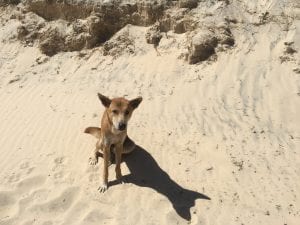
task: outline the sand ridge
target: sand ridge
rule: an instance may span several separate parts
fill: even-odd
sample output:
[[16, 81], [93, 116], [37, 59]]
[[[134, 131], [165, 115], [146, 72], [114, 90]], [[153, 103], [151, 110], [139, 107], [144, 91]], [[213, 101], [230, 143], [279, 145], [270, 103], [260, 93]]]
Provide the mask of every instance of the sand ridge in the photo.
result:
[[[0, 153], [0, 224], [156, 224], [298, 224], [300, 220], [299, 180], [300, 102], [299, 68], [300, 24], [299, 19], [292, 19], [287, 31], [281, 19], [256, 25], [251, 24], [261, 21], [254, 16], [241, 25], [237, 25], [232, 30], [236, 45], [224, 51], [216, 49], [216, 54], [204, 62], [193, 65], [184, 60], [187, 50], [188, 34], [168, 32], [168, 39], [164, 34], [157, 48], [162, 55], [158, 56], [152, 45], [146, 44], [145, 37], [148, 27], [129, 25], [119, 32], [128, 32], [134, 40], [135, 53], [125, 52], [116, 57], [109, 55], [103, 56], [101, 47], [71, 52], [60, 52], [50, 57], [41, 53], [37, 45], [27, 46], [17, 40], [8, 38], [16, 26], [16, 20], [10, 20], [0, 29]], [[121, 185], [114, 181], [114, 164], [110, 168], [110, 188], [103, 194], [97, 192], [101, 177], [102, 159], [97, 166], [88, 166], [88, 159], [94, 147], [95, 138], [82, 133], [87, 126], [99, 126], [103, 108], [97, 97], [97, 91], [111, 97], [122, 96], [132, 98], [142, 95], [143, 101], [133, 116], [129, 126], [129, 135], [139, 146], [133, 154], [125, 157], [121, 166], [128, 183]], [[248, 11], [268, 9], [277, 13], [285, 3], [256, 1], [261, 4], [247, 3]], [[239, 19], [239, 14], [235, 8], [239, 4], [234, 4], [229, 7]], [[2, 11], [1, 19], [7, 17], [7, 11]], [[289, 54], [288, 46], [297, 51]], [[295, 11], [291, 11], [298, 15], [295, 1]]]

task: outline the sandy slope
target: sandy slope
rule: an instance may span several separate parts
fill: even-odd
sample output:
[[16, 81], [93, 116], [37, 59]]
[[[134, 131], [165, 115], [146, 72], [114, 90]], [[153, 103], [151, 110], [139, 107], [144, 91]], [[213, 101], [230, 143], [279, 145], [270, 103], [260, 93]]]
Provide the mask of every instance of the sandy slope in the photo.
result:
[[[157, 56], [152, 46], [146, 44], [144, 38], [146, 28], [130, 26], [129, 31], [136, 39], [136, 55], [122, 55], [116, 59], [102, 56], [100, 49], [87, 51], [85, 56], [79, 56], [78, 52], [60, 53], [50, 58], [45, 58], [36, 47], [25, 47], [18, 42], [1, 41], [0, 45], [0, 152], [0, 224], [172, 224], [253, 224], [295, 225], [300, 223], [300, 155], [300, 96], [299, 73], [295, 72], [299, 69], [300, 21], [295, 20], [289, 31], [283, 32], [279, 24], [273, 23], [254, 28], [249, 32], [243, 29], [235, 29], [236, 47], [227, 52], [219, 52], [217, 59], [195, 65], [189, 65], [179, 57], [183, 51], [180, 46], [185, 40], [184, 34], [170, 34], [168, 39], [163, 38], [159, 48], [162, 56]], [[103, 109], [96, 95], [97, 91], [112, 96], [124, 96], [131, 98], [141, 95], [145, 98], [133, 116], [129, 129], [129, 135], [140, 146], [135, 153], [127, 157], [122, 165], [123, 175], [127, 175], [128, 183], [122, 185], [112, 182], [108, 191], [103, 194], [97, 192], [101, 176], [102, 161], [95, 167], [88, 165], [88, 159], [95, 143], [94, 138], [83, 133], [84, 127], [98, 125]], [[298, 52], [289, 57], [289, 61], [281, 62], [280, 57], [284, 55], [284, 42], [293, 42]], [[13, 24], [0, 30], [4, 41]], [[114, 166], [110, 166], [110, 180], [114, 181]]]

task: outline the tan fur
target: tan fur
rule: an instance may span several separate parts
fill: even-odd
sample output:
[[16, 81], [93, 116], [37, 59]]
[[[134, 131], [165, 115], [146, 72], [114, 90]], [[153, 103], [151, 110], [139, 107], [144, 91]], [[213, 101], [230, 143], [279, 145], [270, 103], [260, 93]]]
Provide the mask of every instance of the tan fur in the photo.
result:
[[98, 139], [101, 137], [101, 128], [95, 127], [89, 127], [85, 129], [84, 133], [88, 133], [94, 136]]
[[142, 100], [141, 97], [131, 100], [130, 101], [124, 98], [118, 98], [110, 99], [107, 97], [98, 93], [98, 96], [100, 100], [105, 107], [101, 122], [101, 128], [95, 127], [90, 127], [86, 128], [84, 132], [90, 134], [94, 136], [98, 139], [93, 155], [90, 159], [90, 164], [95, 165], [98, 161], [98, 156], [97, 154], [100, 149], [103, 153], [104, 164], [103, 169], [103, 184], [99, 188], [99, 192], [104, 192], [107, 190], [108, 182], [108, 167], [110, 163], [110, 156], [112, 147], [114, 147], [114, 151], [116, 160], [116, 166], [115, 170], [116, 174], [116, 178], [120, 180], [122, 178], [121, 167], [120, 168], [122, 154], [130, 153], [134, 148], [135, 144], [127, 135], [127, 124], [131, 117], [132, 113], [138, 106]]
[[[127, 135], [123, 145], [123, 149], [122, 154], [127, 154], [131, 153], [134, 149], [136, 145], [135, 144], [132, 139], [130, 139]], [[100, 139], [101, 135], [101, 128], [97, 127], [89, 127], [85, 129], [84, 133], [86, 133], [90, 134], [98, 139]]]

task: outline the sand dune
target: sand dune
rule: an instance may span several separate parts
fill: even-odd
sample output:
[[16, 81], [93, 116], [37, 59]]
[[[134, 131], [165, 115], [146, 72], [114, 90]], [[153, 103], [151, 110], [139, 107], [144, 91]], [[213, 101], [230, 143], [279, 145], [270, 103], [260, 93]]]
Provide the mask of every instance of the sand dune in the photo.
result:
[[[230, 3], [226, 10], [243, 23], [233, 24], [231, 31], [235, 39], [235, 45], [224, 51], [219, 50], [206, 61], [190, 65], [183, 57], [187, 51], [187, 33], [179, 34], [169, 30], [167, 38], [163, 35], [158, 48], [160, 55], [144, 39], [149, 27], [129, 25], [121, 29], [121, 33], [126, 31], [134, 41], [134, 54], [123, 52], [117, 57], [102, 54], [102, 47], [69, 52], [59, 52], [51, 57], [42, 54], [37, 44], [28, 47], [21, 41], [12, 39], [18, 22], [11, 18], [0, 29], [0, 153], [0, 224], [44, 224], [202, 224], [253, 224], [296, 225], [300, 223], [300, 187], [298, 181], [300, 177], [300, 118], [300, 85], [299, 81], [300, 61], [299, 55], [300, 37], [299, 4], [295, 1], [253, 1], [257, 4], [245, 3], [248, 12], [257, 11], [252, 17], [236, 10], [240, 3]], [[132, 98], [141, 95], [144, 100], [133, 116], [129, 126], [129, 135], [139, 146], [133, 153], [125, 157], [121, 167], [128, 183], [120, 184], [114, 180], [114, 165], [110, 166], [110, 186], [107, 192], [101, 194], [97, 192], [102, 172], [102, 159], [95, 167], [87, 164], [96, 140], [82, 131], [89, 126], [99, 126], [103, 108], [97, 97], [97, 91], [111, 97], [122, 96]], [[282, 11], [291, 14], [287, 30], [282, 17], [277, 18], [260, 25], [255, 24], [258, 12], [268, 10], [272, 16]], [[1, 8], [1, 22], [5, 21], [10, 14], [10, 10]], [[297, 51], [292, 54], [287, 52], [288, 46]], [[219, 5], [213, 5], [210, 10], [218, 10]], [[196, 8], [195, 16], [203, 15]]]

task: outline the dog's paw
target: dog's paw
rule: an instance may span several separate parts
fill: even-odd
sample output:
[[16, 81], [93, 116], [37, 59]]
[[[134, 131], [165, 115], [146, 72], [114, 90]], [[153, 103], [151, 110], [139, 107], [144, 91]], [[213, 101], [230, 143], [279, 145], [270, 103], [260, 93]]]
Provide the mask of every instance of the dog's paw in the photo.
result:
[[99, 162], [98, 161], [96, 158], [92, 157], [90, 157], [89, 160], [89, 164], [91, 165], [95, 165]]
[[119, 184], [125, 184], [126, 182], [126, 181], [122, 179], [118, 181], [121, 183]]
[[98, 189], [98, 190], [100, 193], [104, 193], [108, 188], [108, 185], [106, 184], [102, 184]]
[[125, 176], [123, 176], [120, 180], [121, 185], [122, 184], [124, 184], [128, 183], [127, 177]]
[[125, 177], [121, 175], [117, 176], [116, 175], [116, 179], [120, 184], [124, 184], [127, 183], [126, 177]]

